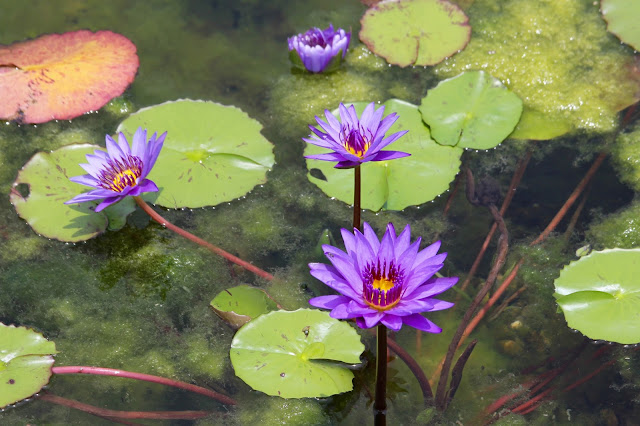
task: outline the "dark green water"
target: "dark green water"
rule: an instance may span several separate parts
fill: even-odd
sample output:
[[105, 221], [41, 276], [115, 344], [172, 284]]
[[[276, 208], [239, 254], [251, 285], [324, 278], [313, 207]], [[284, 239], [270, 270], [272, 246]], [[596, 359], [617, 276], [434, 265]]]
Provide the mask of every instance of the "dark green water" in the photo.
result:
[[[234, 375], [228, 356], [233, 331], [210, 310], [209, 301], [222, 289], [245, 283], [263, 287], [287, 309], [306, 307], [309, 298], [327, 291], [308, 274], [307, 262], [320, 260], [315, 250], [322, 231], [327, 228], [338, 238], [340, 228], [350, 226], [352, 210], [343, 203], [330, 199], [306, 179], [302, 140], [314, 116], [342, 101], [383, 100], [394, 97], [418, 104], [428, 89], [461, 64], [451, 63], [438, 70], [388, 67], [357, 43], [357, 33], [365, 6], [354, 0], [272, 1], [33, 1], [1, 0], [0, 5], [0, 43], [7, 44], [46, 33], [85, 29], [118, 31], [137, 45], [141, 65], [134, 83], [112, 108], [64, 122], [20, 126], [10, 123], [0, 126], [0, 235], [0, 322], [33, 327], [57, 344], [56, 365], [94, 365], [155, 374], [194, 383], [231, 395], [240, 402], [232, 409], [195, 395], [116, 378], [68, 376], [54, 377], [47, 388], [51, 393], [113, 410], [210, 410], [216, 413], [198, 424], [359, 424], [371, 422], [370, 395], [373, 390], [373, 362], [356, 374], [353, 392], [325, 399], [283, 400], [255, 392]], [[33, 154], [77, 142], [101, 143], [126, 115], [142, 107], [180, 98], [202, 99], [237, 106], [262, 123], [264, 136], [273, 143], [277, 162], [266, 183], [241, 199], [209, 209], [162, 212], [169, 220], [278, 276], [278, 284], [260, 281], [151, 222], [141, 211], [133, 214], [125, 228], [76, 245], [41, 238], [18, 216], [6, 197], [18, 171]], [[524, 255], [527, 259], [514, 286], [528, 288], [493, 321], [483, 323], [472, 337], [479, 339], [454, 402], [438, 421], [442, 424], [483, 424], [478, 415], [492, 402], [545, 371], [562, 365], [562, 356], [583, 343], [584, 337], [569, 330], [553, 299], [553, 281], [564, 264], [575, 259], [574, 250], [588, 242], [601, 249], [608, 240], [601, 234], [624, 233], [625, 229], [593, 228], [609, 214], [629, 205], [634, 193], [620, 182], [609, 162], [599, 171], [574, 232], [565, 239], [566, 219], [545, 246], [532, 249], [527, 245], [544, 228], [584, 174], [595, 154], [606, 146], [615, 127], [616, 112], [597, 106], [569, 118], [575, 131], [551, 141], [529, 145], [521, 141], [507, 141], [493, 151], [464, 153], [463, 159], [479, 176], [492, 175], [505, 192], [517, 161], [530, 146], [535, 153], [506, 218], [512, 243], [507, 268]], [[532, 414], [505, 416], [501, 424], [632, 424], [637, 417], [637, 355], [629, 349], [615, 346], [602, 358], [590, 358], [601, 346], [590, 343], [553, 384], [556, 389]], [[419, 207], [411, 207], [402, 212], [364, 213], [362, 217], [380, 231], [390, 220], [399, 228], [410, 222], [414, 235], [429, 241], [440, 239], [449, 255], [442, 274], [465, 277], [492, 221], [487, 210], [469, 205], [459, 191], [446, 218], [442, 214], [448, 193]], [[331, 24], [353, 30], [355, 46], [343, 71], [327, 77], [291, 74], [285, 38], [312, 27]], [[467, 303], [463, 297], [455, 310], [429, 316], [445, 330], [444, 334], [424, 336], [418, 350], [415, 330], [405, 328], [395, 337], [431, 376]], [[0, 412], [0, 424], [105, 424], [109, 421], [35, 399]], [[391, 361], [389, 424], [416, 424], [423, 409], [420, 389], [406, 366], [398, 359]], [[560, 19], [575, 19], [574, 25], [595, 20], [591, 1], [558, 1]], [[514, 7], [515, 2], [479, 2], [468, 14], [483, 22]], [[618, 361], [580, 387], [563, 393], [562, 388], [595, 370], [605, 359]], [[608, 43], [611, 55], [631, 55], [594, 23]], [[567, 94], [589, 94], [612, 83], [596, 83], [587, 88], [567, 86]], [[474, 284], [486, 277], [496, 245], [492, 243]], [[556, 86], [543, 97], [552, 111], [560, 100]], [[514, 38], [513, 22], [494, 25], [504, 31], [505, 44]], [[559, 360], [534, 373], [521, 372], [551, 357]], [[363, 333], [367, 361], [373, 360], [374, 341]], [[450, 291], [442, 298], [455, 301], [457, 292]], [[539, 2], [545, 14], [550, 2]]]

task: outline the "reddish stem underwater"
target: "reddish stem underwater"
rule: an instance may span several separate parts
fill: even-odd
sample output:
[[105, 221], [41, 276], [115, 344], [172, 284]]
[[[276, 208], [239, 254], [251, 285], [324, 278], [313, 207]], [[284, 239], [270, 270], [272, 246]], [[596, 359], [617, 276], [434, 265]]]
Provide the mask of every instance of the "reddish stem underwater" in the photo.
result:
[[138, 196], [133, 197], [136, 203], [154, 220], [163, 226], [192, 241], [206, 248], [216, 254], [230, 261], [259, 276], [268, 280], [273, 280], [274, 276], [267, 272], [247, 262], [204, 240], [173, 224], [168, 221], [155, 211], [140, 197]]
[[195, 385], [179, 381], [151, 375], [115, 369], [89, 366], [63, 366], [61, 367], [53, 367], [51, 370], [53, 374], [82, 374], [101, 375], [127, 378], [161, 384], [186, 390], [206, 396], [224, 404], [232, 405], [236, 405], [236, 401], [229, 397], [208, 389]]

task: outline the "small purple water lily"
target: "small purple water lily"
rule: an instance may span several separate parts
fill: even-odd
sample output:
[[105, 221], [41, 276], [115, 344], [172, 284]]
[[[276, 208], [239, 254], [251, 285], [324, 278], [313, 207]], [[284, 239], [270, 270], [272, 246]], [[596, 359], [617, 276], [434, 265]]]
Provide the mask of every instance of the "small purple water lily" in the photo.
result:
[[118, 134], [117, 144], [110, 135], [106, 135], [106, 144], [107, 152], [95, 149], [94, 154], [86, 154], [87, 164], [79, 164], [88, 174], [69, 178], [73, 182], [92, 187], [96, 189], [81, 194], [64, 203], [71, 204], [104, 199], [94, 210], [98, 212], [128, 196], [137, 196], [146, 192], [157, 192], [158, 188], [154, 182], [146, 178], [153, 167], [161, 150], [166, 136], [166, 131], [158, 138], [155, 132], [147, 142], [147, 131], [139, 127], [133, 136], [133, 143], [131, 148], [123, 133]]
[[[303, 65], [309, 72], [316, 73], [320, 73], [326, 70], [334, 58], [339, 61], [345, 57], [350, 42], [351, 32], [346, 32], [339, 27], [336, 31], [331, 24], [325, 31], [315, 27], [308, 30], [307, 32], [288, 38], [288, 47], [291, 54], [295, 53]], [[341, 59], [338, 55], [342, 52]], [[292, 58], [296, 64], [295, 58]]]
[[309, 127], [313, 133], [309, 138], [302, 138], [307, 142], [325, 148], [330, 149], [334, 152], [306, 156], [305, 158], [329, 161], [339, 161], [334, 168], [352, 168], [369, 161], [383, 161], [410, 156], [409, 153], [398, 151], [382, 151], [382, 149], [398, 139], [409, 131], [400, 131], [385, 138], [385, 134], [398, 118], [396, 113], [389, 114], [383, 120], [384, 105], [375, 110], [375, 105], [372, 101], [363, 112], [359, 119], [353, 105], [346, 107], [341, 103], [339, 107], [340, 122], [329, 110], [325, 110], [326, 122], [316, 115], [316, 121], [322, 130], [310, 125]]
[[441, 242], [434, 243], [419, 252], [421, 238], [410, 244], [411, 232], [409, 224], [397, 237], [393, 224], [389, 223], [380, 242], [369, 224], [363, 223], [364, 234], [356, 229], [352, 232], [342, 229], [346, 253], [333, 246], [323, 245], [323, 251], [332, 264], [310, 263], [310, 274], [341, 294], [311, 298], [309, 302], [312, 306], [331, 310], [330, 316], [339, 319], [355, 319], [360, 328], [370, 328], [380, 323], [397, 332], [405, 324], [425, 332], [440, 333], [441, 329], [420, 313], [448, 309], [454, 304], [431, 297], [449, 289], [458, 281], [458, 277], [438, 278], [433, 276], [443, 265], [446, 253], [437, 254]]

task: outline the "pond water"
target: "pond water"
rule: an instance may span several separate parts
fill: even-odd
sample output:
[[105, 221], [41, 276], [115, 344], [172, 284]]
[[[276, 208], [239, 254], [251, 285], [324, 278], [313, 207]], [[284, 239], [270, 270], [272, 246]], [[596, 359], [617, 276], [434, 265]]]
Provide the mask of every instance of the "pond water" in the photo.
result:
[[[633, 169], [624, 159], [638, 158], [632, 147], [627, 154], [614, 154], [621, 110], [634, 102], [640, 78], [631, 79], [633, 52], [608, 33], [594, 1], [460, 0], [474, 30], [469, 48], [437, 67], [395, 67], [372, 54], [356, 37], [366, 6], [355, 0], [242, 0], [128, 1], [27, 0], [1, 2], [0, 44], [79, 29], [112, 30], [134, 41], [140, 60], [139, 72], [129, 89], [103, 109], [72, 120], [33, 125], [0, 125], [0, 193], [9, 194], [19, 169], [36, 153], [75, 143], [104, 144], [104, 134], [112, 134], [123, 119], [140, 108], [176, 99], [202, 99], [238, 107], [263, 124], [262, 134], [273, 144], [276, 162], [264, 183], [240, 199], [201, 209], [158, 210], [170, 221], [276, 275], [274, 282], [259, 279], [158, 225], [139, 210], [130, 215], [124, 228], [79, 244], [65, 243], [38, 236], [17, 214], [5, 195], [0, 206], [0, 323], [30, 326], [57, 343], [56, 366], [87, 365], [116, 368], [183, 380], [232, 396], [239, 404], [229, 408], [198, 395], [120, 378], [54, 375], [46, 391], [106, 409], [135, 411], [210, 410], [214, 414], [201, 420], [164, 421], [173, 424], [360, 424], [370, 422], [374, 375], [375, 339], [362, 331], [366, 365], [355, 373], [354, 391], [328, 398], [282, 399], [254, 391], [234, 375], [228, 354], [234, 331], [211, 310], [209, 303], [223, 289], [246, 283], [263, 288], [287, 310], [308, 307], [309, 298], [326, 293], [328, 289], [309, 275], [308, 263], [323, 260], [318, 244], [325, 229], [339, 240], [339, 228], [351, 226], [352, 208], [327, 196], [307, 178], [303, 140], [315, 116], [344, 102], [400, 99], [416, 104], [440, 81], [465, 70], [484, 69], [510, 86], [533, 112], [529, 126], [547, 134], [542, 141], [511, 139], [488, 151], [466, 150], [461, 160], [478, 178], [492, 176], [504, 195], [521, 160], [532, 156], [505, 217], [510, 237], [509, 256], [497, 279], [499, 284], [521, 259], [525, 259], [511, 287], [471, 336], [479, 341], [468, 361], [459, 390], [445, 414], [426, 412], [420, 387], [407, 366], [395, 356], [389, 361], [389, 424], [483, 424], [491, 418], [483, 411], [498, 398], [523, 390], [534, 380], [547, 381], [515, 397], [516, 405], [530, 403], [531, 412], [505, 415], [495, 424], [633, 424], [640, 415], [638, 407], [638, 353], [631, 347], [597, 343], [569, 329], [555, 301], [553, 283], [563, 266], [576, 259], [575, 250], [589, 243], [593, 248], [635, 247], [640, 241]], [[493, 221], [488, 209], [470, 205], [454, 181], [451, 189], [431, 202], [399, 211], [363, 212], [363, 219], [380, 232], [391, 221], [400, 229], [408, 223], [425, 242], [440, 240], [448, 256], [442, 274], [465, 279]], [[449, 290], [441, 298], [457, 302], [456, 308], [428, 316], [444, 329], [443, 334], [419, 335], [407, 326], [394, 336], [431, 378], [474, 292], [487, 277], [497, 246], [494, 238], [467, 291]], [[326, 76], [300, 73], [290, 68], [286, 39], [313, 26], [326, 27], [329, 23], [353, 31], [352, 46], [342, 69]], [[0, 424], [106, 424], [110, 421], [36, 398], [0, 412]], [[542, 245], [529, 246], [552, 219], [600, 153], [614, 146], [613, 162], [607, 158], [569, 214]], [[632, 115], [623, 132], [633, 134], [636, 118]], [[570, 219], [578, 204], [580, 214]]]

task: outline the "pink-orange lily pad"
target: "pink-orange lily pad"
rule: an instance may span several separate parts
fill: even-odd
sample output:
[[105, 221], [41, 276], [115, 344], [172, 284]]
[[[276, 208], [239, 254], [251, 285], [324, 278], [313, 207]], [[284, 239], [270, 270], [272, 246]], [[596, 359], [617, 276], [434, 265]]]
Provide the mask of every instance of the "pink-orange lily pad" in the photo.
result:
[[130, 40], [119, 34], [108, 31], [93, 32], [85, 30], [59, 34], [44, 35], [35, 39], [0, 47], [0, 119], [16, 121], [22, 123], [41, 123], [56, 119], [71, 119], [88, 112], [98, 110], [113, 98], [121, 95], [134, 79], [139, 65], [136, 47]]

